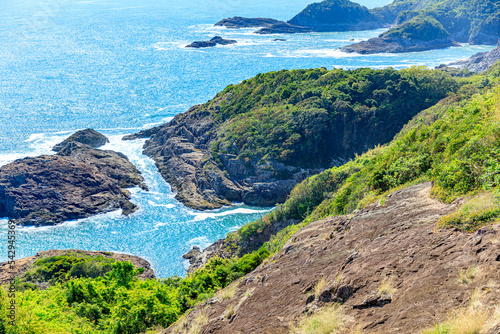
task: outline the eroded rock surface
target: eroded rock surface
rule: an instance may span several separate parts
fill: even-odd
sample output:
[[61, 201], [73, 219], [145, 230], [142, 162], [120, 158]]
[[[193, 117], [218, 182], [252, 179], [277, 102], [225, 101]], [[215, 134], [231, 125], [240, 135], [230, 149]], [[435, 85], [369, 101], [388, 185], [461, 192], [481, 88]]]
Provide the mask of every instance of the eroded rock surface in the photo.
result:
[[127, 215], [137, 210], [137, 206], [130, 201], [130, 195], [126, 188], [138, 186], [146, 189], [143, 179], [136, 167], [121, 153], [95, 149], [87, 145], [76, 142], [69, 142], [55, 155], [34, 157], [17, 160], [0, 168], [0, 217], [7, 217], [23, 225], [53, 225], [64, 221], [78, 219], [101, 213], [122, 209], [123, 214]]
[[[334, 302], [344, 304], [348, 313], [365, 333], [418, 333], [423, 329], [444, 320], [450, 311], [469, 305], [473, 290], [482, 291], [480, 302], [490, 306], [497, 306], [500, 300], [500, 242], [500, 225], [484, 227], [475, 233], [469, 234], [449, 229], [436, 229], [436, 222], [439, 217], [453, 212], [458, 204], [450, 205], [443, 204], [429, 197], [431, 183], [426, 183], [395, 192], [387, 198], [383, 206], [374, 204], [349, 216], [327, 218], [310, 224], [296, 233], [274, 257], [234, 284], [234, 296], [225, 300], [215, 299], [205, 304], [197, 306], [184, 323], [189, 327], [193, 319], [203, 312], [208, 320], [199, 333], [289, 333], [291, 324], [296, 324], [302, 315]], [[476, 267], [478, 273], [471, 283], [466, 284], [459, 280], [459, 270]], [[382, 281], [390, 281], [395, 290], [390, 293], [381, 289]], [[325, 283], [316, 296], [313, 291], [315, 284], [324, 277]], [[178, 333], [178, 329], [171, 327], [165, 333]]]

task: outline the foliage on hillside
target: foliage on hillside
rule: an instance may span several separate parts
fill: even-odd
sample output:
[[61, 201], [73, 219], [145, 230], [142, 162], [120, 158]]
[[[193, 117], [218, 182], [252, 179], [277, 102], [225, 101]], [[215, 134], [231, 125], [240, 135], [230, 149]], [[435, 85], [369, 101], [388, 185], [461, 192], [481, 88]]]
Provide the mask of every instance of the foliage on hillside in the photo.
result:
[[[163, 280], [152, 279], [140, 281], [135, 276], [142, 271], [135, 269], [131, 262], [112, 261], [110, 270], [94, 278], [96, 267], [103, 263], [102, 258], [92, 259], [86, 256], [83, 261], [78, 261], [78, 257], [60, 257], [46, 258], [36, 264], [29, 277], [43, 278], [52, 283], [47, 289], [42, 290], [33, 285], [28, 288], [22, 281], [27, 277], [18, 280], [17, 285], [22, 287], [17, 293], [17, 323], [15, 327], [7, 325], [6, 311], [10, 301], [7, 295], [6, 287], [0, 288], [0, 333], [31, 333], [36, 334], [61, 333], [141, 333], [152, 327], [167, 327], [178, 319], [184, 312], [197, 303], [213, 296], [214, 292], [226, 286], [231, 282], [255, 269], [269, 254], [265, 249], [238, 259], [212, 259], [208, 265], [185, 278], [173, 277]], [[84, 263], [89, 265], [78, 265]]]
[[261, 74], [240, 84], [229, 86], [213, 100], [211, 104], [220, 103], [220, 110], [212, 113], [222, 124], [219, 128], [216, 154], [234, 154], [244, 161], [255, 160], [265, 163], [269, 159], [300, 167], [330, 167], [333, 159], [340, 157], [351, 157], [381, 143], [387, 142], [417, 113], [435, 104], [449, 93], [457, 90], [458, 83], [448, 75], [438, 71], [421, 68], [414, 68], [398, 71], [392, 69], [376, 70], [365, 68], [348, 71], [337, 69], [330, 71], [323, 69], [283, 71]]
[[449, 38], [449, 34], [443, 26], [442, 24], [432, 17], [428, 16], [418, 16], [382, 34], [382, 37], [411, 40], [429, 41]]

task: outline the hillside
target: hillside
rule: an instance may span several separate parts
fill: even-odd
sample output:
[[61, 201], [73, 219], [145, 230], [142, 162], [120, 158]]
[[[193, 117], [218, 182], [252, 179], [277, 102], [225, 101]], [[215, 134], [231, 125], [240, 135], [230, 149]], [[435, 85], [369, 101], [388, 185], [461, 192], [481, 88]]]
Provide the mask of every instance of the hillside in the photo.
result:
[[206, 104], [194, 107], [185, 113], [178, 115], [169, 123], [127, 138], [152, 137], [146, 142], [144, 152], [155, 160], [162, 175], [177, 191], [177, 198], [188, 206], [199, 209], [217, 208], [235, 202], [242, 202], [253, 205], [270, 206], [285, 201], [293, 186], [308, 176], [315, 174], [326, 168], [338, 165], [371, 148], [387, 142], [415, 115], [458, 89], [459, 83], [442, 72], [415, 68], [398, 71], [391, 69], [382, 70], [362, 69], [350, 71], [324, 69], [281, 71], [258, 75], [237, 85], [231, 85]]

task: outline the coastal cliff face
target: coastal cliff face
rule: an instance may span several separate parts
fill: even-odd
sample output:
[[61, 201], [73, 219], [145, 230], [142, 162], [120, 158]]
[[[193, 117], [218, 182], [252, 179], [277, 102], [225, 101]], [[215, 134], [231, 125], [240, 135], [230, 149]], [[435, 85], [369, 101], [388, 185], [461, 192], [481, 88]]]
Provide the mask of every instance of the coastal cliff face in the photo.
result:
[[[293, 326], [298, 327], [305, 316], [340, 302], [345, 315], [335, 333], [355, 327], [361, 332], [378, 333], [415, 333], [445, 320], [452, 310], [466, 308], [472, 303], [481, 303], [484, 314], [490, 316], [500, 301], [500, 287], [496, 283], [500, 278], [499, 245], [500, 228], [498, 224], [470, 234], [448, 229], [436, 230], [436, 223], [439, 218], [456, 210], [460, 203], [444, 204], [429, 197], [431, 183], [424, 183], [391, 193], [383, 205], [376, 203], [347, 216], [332, 217], [313, 222], [300, 230], [268, 261], [221, 292], [219, 297], [199, 305], [183, 319], [164, 333], [181, 333], [196, 326], [199, 333], [289, 333]], [[498, 323], [492, 322], [487, 333], [496, 333]], [[465, 271], [474, 272], [465, 278]]]
[[122, 209], [124, 214], [129, 214], [137, 210], [137, 206], [131, 202], [129, 193], [125, 188], [139, 186], [146, 189], [143, 179], [139, 172], [122, 153], [100, 150], [78, 142], [70, 141], [63, 147], [58, 148], [59, 152], [55, 155], [20, 159], [0, 168], [0, 217], [7, 217], [23, 225], [53, 225], [64, 221], [78, 219], [101, 213]]
[[[177, 193], [176, 198], [191, 208], [200, 209], [212, 209], [238, 202], [260, 206], [271, 206], [284, 202], [294, 186], [305, 178], [333, 165], [338, 165], [376, 145], [389, 141], [405, 123], [420, 111], [436, 103], [455, 87], [455, 83], [440, 72], [410, 72], [390, 70], [379, 71], [366, 69], [350, 71], [320, 69], [272, 72], [227, 88], [206, 104], [194, 107], [182, 114], [178, 115], [168, 124], [124, 138], [129, 139], [152, 136], [144, 145], [144, 153], [152, 157], [162, 175], [173, 187]], [[420, 84], [420, 75], [435, 83], [430, 86]], [[405, 103], [410, 96], [413, 104]]]

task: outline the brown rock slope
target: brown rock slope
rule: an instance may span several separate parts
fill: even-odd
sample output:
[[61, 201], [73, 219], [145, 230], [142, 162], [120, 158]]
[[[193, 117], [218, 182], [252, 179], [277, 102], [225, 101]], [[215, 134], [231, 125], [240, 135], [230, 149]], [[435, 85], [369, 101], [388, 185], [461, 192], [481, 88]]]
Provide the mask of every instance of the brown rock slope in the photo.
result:
[[137, 210], [137, 206], [131, 202], [129, 193], [125, 188], [140, 186], [145, 189], [144, 180], [136, 168], [123, 154], [111, 151], [98, 150], [77, 142], [70, 142], [55, 155], [49, 156], [42, 156], [17, 160], [0, 168], [0, 217], [7, 217], [25, 225], [53, 225], [64, 221], [88, 217], [92, 215], [113, 211], [122, 208], [124, 214], [129, 214]]
[[[486, 305], [497, 305], [500, 300], [500, 225], [485, 227], [471, 235], [449, 229], [437, 230], [435, 224], [438, 218], [454, 211], [456, 205], [446, 205], [429, 198], [431, 183], [425, 183], [396, 192], [389, 196], [383, 206], [374, 204], [349, 216], [327, 218], [310, 224], [294, 235], [279, 253], [238, 282], [231, 295], [229, 286], [226, 295], [232, 297], [224, 300], [214, 299], [204, 305], [200, 305], [186, 317], [182, 326], [169, 328], [165, 333], [180, 333], [179, 327], [196, 326], [206, 316], [200, 333], [289, 333], [291, 324], [296, 324], [303, 314], [333, 302], [343, 303], [349, 316], [362, 326], [364, 333], [416, 333], [433, 324], [443, 321], [450, 311], [469, 304], [472, 292], [476, 288], [482, 288], [482, 302]], [[470, 268], [477, 270], [477, 275], [470, 284], [459, 281], [459, 270]], [[387, 294], [379, 290], [383, 281], [390, 282], [396, 292]], [[313, 288], [323, 277], [326, 282], [315, 297]]]
[[106, 258], [111, 258], [117, 261], [131, 261], [136, 268], [144, 268], [145, 271], [137, 276], [141, 280], [156, 278], [149, 262], [139, 257], [132, 255], [108, 252], [96, 251], [87, 251], [70, 249], [68, 250], [57, 250], [39, 251], [36, 255], [15, 260], [15, 270], [12, 270], [7, 262], [0, 263], [0, 285], [8, 283], [12, 277], [12, 272], [16, 272], [15, 277], [21, 277], [31, 268], [36, 261], [47, 257], [60, 256], [72, 254], [75, 254], [91, 256], [102, 256]]

